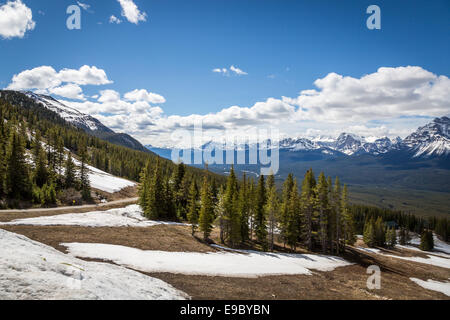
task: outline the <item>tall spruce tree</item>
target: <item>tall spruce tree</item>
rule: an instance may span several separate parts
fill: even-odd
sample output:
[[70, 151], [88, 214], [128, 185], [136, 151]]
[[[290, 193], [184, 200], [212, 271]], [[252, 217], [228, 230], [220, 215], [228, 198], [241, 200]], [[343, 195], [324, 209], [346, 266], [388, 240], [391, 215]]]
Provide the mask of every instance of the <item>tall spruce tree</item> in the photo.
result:
[[267, 250], [267, 220], [265, 212], [264, 207], [266, 203], [266, 196], [265, 179], [263, 175], [260, 175], [258, 182], [256, 191], [255, 196], [256, 194], [255, 205], [255, 231], [257, 240], [262, 244], [263, 250]]
[[342, 210], [341, 207], [342, 203], [341, 198], [341, 190], [340, 181], [338, 177], [336, 177], [332, 194], [333, 203], [332, 208], [334, 216], [334, 229], [335, 227], [334, 237], [335, 251], [338, 255], [340, 252], [340, 242], [342, 234], [342, 223], [341, 214]]
[[272, 173], [267, 179], [267, 183], [268, 193], [267, 202], [265, 206], [265, 214], [268, 220], [269, 238], [269, 242], [270, 250], [273, 251], [274, 247], [274, 235], [277, 224], [279, 208], [280, 206], [277, 192], [276, 187], [274, 181], [274, 177]]
[[315, 191], [316, 183], [312, 168], [306, 172], [302, 185], [301, 196], [301, 204], [303, 220], [302, 227], [302, 234], [308, 250], [313, 250], [313, 232], [314, 224], [316, 220], [315, 211]]
[[194, 235], [198, 228], [199, 213], [198, 194], [198, 189], [195, 180], [192, 180], [189, 192], [188, 202], [187, 215], [188, 220], [191, 225], [192, 236], [193, 235]]
[[353, 245], [356, 241], [355, 226], [353, 215], [350, 211], [348, 207], [348, 189], [346, 184], [344, 184], [341, 201], [341, 205], [343, 224], [343, 239], [344, 237], [343, 246], [345, 251], [345, 244]]
[[29, 167], [25, 160], [25, 153], [24, 142], [20, 134], [14, 129], [12, 129], [9, 140], [6, 157], [6, 186], [8, 197], [12, 199], [29, 199], [31, 195], [31, 185], [29, 177]]
[[286, 245], [288, 237], [287, 235], [288, 231], [289, 221], [288, 209], [289, 207], [290, 199], [294, 185], [294, 179], [292, 174], [289, 174], [283, 184], [282, 195], [282, 201], [280, 209], [279, 220], [280, 230], [280, 234], [283, 240], [284, 246]]
[[87, 201], [91, 200], [91, 189], [87, 164], [87, 157], [88, 157], [86, 145], [82, 144], [80, 147], [80, 158], [81, 162], [80, 171], [80, 185], [82, 197], [83, 201]]
[[72, 157], [71, 153], [69, 153], [66, 160], [65, 167], [65, 188], [71, 188], [76, 187], [76, 168], [74, 163]]
[[327, 253], [328, 230], [329, 208], [329, 203], [328, 184], [325, 175], [322, 171], [319, 176], [318, 181], [316, 188], [316, 208], [319, 214], [319, 236], [322, 249], [322, 253]]
[[244, 172], [241, 185], [239, 191], [239, 197], [238, 202], [240, 218], [240, 224], [241, 240], [244, 241], [249, 240], [250, 237], [249, 232], [249, 224], [250, 206], [248, 184], [247, 178]]
[[201, 203], [199, 215], [199, 228], [203, 235], [203, 240], [207, 240], [211, 232], [213, 227], [212, 225], [214, 217], [214, 210], [212, 194], [208, 180], [206, 175], [203, 180], [203, 184], [201, 190]]
[[299, 241], [301, 228], [301, 211], [300, 196], [298, 190], [297, 178], [294, 180], [290, 196], [289, 195], [287, 206], [286, 220], [285, 231], [285, 235], [287, 244], [295, 251], [296, 250], [297, 242]]

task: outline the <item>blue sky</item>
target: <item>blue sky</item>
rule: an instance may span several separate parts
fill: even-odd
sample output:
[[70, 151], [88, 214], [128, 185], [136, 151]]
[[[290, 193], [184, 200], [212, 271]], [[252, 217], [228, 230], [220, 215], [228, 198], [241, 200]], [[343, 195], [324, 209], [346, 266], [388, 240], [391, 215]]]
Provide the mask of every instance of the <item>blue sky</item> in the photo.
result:
[[[171, 116], [180, 116], [180, 122], [186, 122], [192, 114], [205, 115], [219, 112], [232, 106], [249, 108], [270, 98], [280, 100], [289, 96], [291, 101], [283, 100], [298, 109], [303, 100], [297, 104], [293, 102], [302, 90], [318, 89], [313, 82], [332, 73], [357, 79], [376, 72], [381, 67], [393, 68], [416, 65], [432, 75], [448, 77], [450, 73], [450, 1], [338, 1], [198, 0], [192, 1], [134, 0], [139, 12], [146, 15], [146, 19], [136, 24], [128, 21], [118, 0], [80, 1], [91, 6], [88, 10], [81, 10], [82, 30], [67, 30], [66, 25], [66, 8], [77, 1], [53, 0], [21, 0], [31, 11], [35, 26], [21, 37], [12, 37], [0, 40], [0, 58], [1, 62], [0, 87], [7, 87], [15, 74], [42, 66], [52, 66], [57, 72], [65, 68], [77, 70], [84, 65], [104, 70], [111, 84], [82, 86], [85, 101], [64, 98], [86, 112], [92, 113], [119, 131], [126, 131], [126, 126], [117, 121], [125, 112], [108, 112], [107, 108], [95, 111], [93, 105], [89, 105], [102, 90], [114, 90], [122, 96], [136, 89], [143, 89], [164, 97], [165, 103], [149, 103], [149, 122], [157, 122], [162, 115], [165, 126], [140, 127], [131, 132], [145, 140], [146, 133], [171, 130], [167, 118]], [[380, 120], [391, 123], [393, 118], [413, 117], [412, 125], [426, 122], [424, 115], [432, 117], [448, 114], [448, 109], [440, 105], [427, 112], [423, 111], [369, 116], [362, 121], [357, 119], [348, 125], [377, 126]], [[381, 8], [381, 30], [369, 30], [366, 26], [366, 7], [375, 3]], [[302, 115], [299, 121], [314, 122], [311, 127], [322, 130], [323, 124], [335, 121]], [[388, 136], [406, 132], [405, 121], [398, 120], [399, 132], [387, 132]], [[120, 25], [108, 22], [112, 14], [121, 20]], [[232, 65], [247, 74], [239, 75], [229, 70]], [[227, 74], [212, 72], [216, 68], [227, 68]], [[337, 130], [345, 129], [345, 125], [330, 125]], [[435, 81], [425, 76], [423, 81]], [[140, 108], [133, 116], [138, 117]]]

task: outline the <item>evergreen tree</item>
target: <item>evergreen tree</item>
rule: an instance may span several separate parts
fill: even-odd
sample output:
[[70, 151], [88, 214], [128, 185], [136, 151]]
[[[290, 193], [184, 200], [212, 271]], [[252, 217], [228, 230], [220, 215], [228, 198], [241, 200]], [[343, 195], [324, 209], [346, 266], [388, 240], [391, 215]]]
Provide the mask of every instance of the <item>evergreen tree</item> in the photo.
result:
[[394, 227], [388, 229], [386, 237], [387, 239], [387, 245], [390, 247], [395, 247], [396, 243], [397, 245], [397, 240], [396, 231]]
[[249, 223], [250, 207], [251, 203], [249, 200], [249, 194], [247, 177], [244, 172], [241, 187], [240, 185], [238, 202], [240, 217], [240, 224], [241, 240], [244, 241], [248, 240], [250, 237]]
[[316, 203], [315, 205], [318, 211], [319, 215], [319, 226], [320, 224], [319, 235], [320, 241], [323, 253], [326, 253], [327, 249], [328, 233], [329, 203], [328, 190], [328, 186], [325, 175], [322, 171], [318, 179], [318, 183], [316, 187]]
[[258, 241], [262, 244], [263, 250], [267, 250], [267, 221], [265, 212], [264, 207], [266, 203], [266, 197], [265, 180], [262, 174], [259, 178], [255, 195], [256, 195], [255, 204], [255, 227], [256, 237]]
[[138, 203], [141, 207], [143, 210], [144, 214], [149, 211], [148, 210], [148, 202], [150, 195], [149, 196], [150, 190], [150, 184], [152, 179], [150, 163], [148, 160], [145, 166], [140, 175], [140, 184], [138, 188]]
[[189, 192], [188, 202], [187, 215], [188, 220], [192, 227], [192, 235], [194, 235], [197, 230], [198, 226], [198, 221], [199, 217], [198, 216], [199, 212], [198, 197], [198, 189], [195, 180], [192, 180]]
[[300, 198], [298, 190], [297, 180], [295, 178], [292, 188], [291, 193], [288, 200], [287, 207], [285, 231], [285, 235], [287, 244], [295, 251], [300, 235], [301, 211]]
[[288, 238], [289, 216], [288, 212], [289, 210], [290, 199], [294, 185], [293, 175], [289, 174], [283, 184], [282, 195], [282, 202], [281, 204], [279, 218], [280, 234], [283, 240], [285, 246]]
[[170, 184], [170, 179], [166, 178], [164, 183], [163, 196], [163, 203], [162, 201], [163, 208], [162, 215], [159, 217], [173, 221], [177, 219], [176, 209], [174, 197], [172, 191], [173, 190]]
[[165, 214], [165, 206], [164, 202], [165, 198], [164, 193], [164, 185], [161, 164], [160, 160], [158, 159], [152, 176], [149, 185], [148, 197], [146, 201], [146, 211], [143, 213], [150, 219], [157, 220], [162, 218]]
[[333, 203], [332, 207], [334, 218], [334, 229], [335, 227], [334, 234], [335, 251], [338, 255], [340, 252], [340, 243], [342, 226], [341, 211], [342, 213], [341, 203], [342, 205], [341, 196], [341, 191], [340, 182], [338, 177], [336, 177], [332, 194]]
[[11, 131], [6, 157], [6, 189], [9, 198], [16, 199], [29, 199], [31, 192], [31, 185], [29, 177], [29, 168], [25, 160], [25, 152], [24, 143], [20, 135], [16, 131], [14, 128]]
[[308, 250], [312, 250], [313, 246], [313, 225], [316, 221], [315, 212], [315, 191], [316, 183], [312, 168], [306, 172], [302, 185], [301, 196], [301, 205], [303, 218], [302, 229], [302, 233]]
[[345, 246], [346, 244], [353, 245], [356, 241], [355, 227], [353, 226], [355, 225], [353, 215], [350, 211], [348, 207], [348, 190], [347, 185], [344, 185], [341, 201], [341, 206], [343, 223], [344, 249], [345, 251]]
[[386, 246], [386, 228], [382, 218], [380, 217], [379, 216], [375, 222], [375, 241], [377, 246], [384, 247]]
[[270, 250], [273, 251], [274, 245], [274, 234], [277, 223], [279, 208], [279, 200], [274, 181], [274, 177], [272, 173], [267, 179], [268, 195], [267, 202], [265, 206], [265, 214], [268, 219], [269, 235], [269, 240]]
[[87, 161], [87, 156], [88, 156], [86, 147], [83, 143], [80, 148], [81, 167], [80, 168], [80, 183], [82, 198], [85, 202], [91, 200], [91, 190], [89, 176], [88, 168], [86, 163]]
[[201, 193], [201, 204], [199, 216], [199, 228], [203, 235], [203, 240], [207, 240], [210, 235], [211, 231], [213, 227], [212, 224], [214, 217], [214, 211], [212, 195], [209, 183], [207, 178], [205, 175], [203, 182]]
[[76, 169], [71, 155], [69, 152], [65, 165], [65, 187], [67, 188], [71, 188], [76, 186]]
[[224, 196], [224, 214], [221, 221], [221, 236], [225, 241], [231, 245], [237, 245], [241, 240], [241, 227], [239, 211], [238, 206], [238, 183], [233, 166], [230, 171], [230, 175], [228, 176], [227, 183]]
[[363, 239], [366, 245], [370, 247], [372, 247], [376, 245], [375, 225], [375, 222], [372, 217], [371, 219], [366, 221], [364, 228]]
[[431, 230], [424, 230], [422, 234], [421, 235], [421, 239], [419, 248], [424, 251], [432, 251], [434, 247], [434, 243], [433, 234]]

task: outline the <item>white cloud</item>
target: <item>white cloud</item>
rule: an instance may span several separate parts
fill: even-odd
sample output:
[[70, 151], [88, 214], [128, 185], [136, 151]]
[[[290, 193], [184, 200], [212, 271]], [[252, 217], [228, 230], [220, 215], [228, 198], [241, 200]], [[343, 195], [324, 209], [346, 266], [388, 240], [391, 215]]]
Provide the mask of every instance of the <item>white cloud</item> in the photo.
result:
[[218, 73], [223, 73], [225, 74], [229, 71], [225, 68], [216, 68], [212, 70], [213, 72]]
[[[357, 78], [332, 73], [314, 81], [315, 89], [302, 90], [297, 97], [268, 98], [249, 107], [235, 106], [227, 107], [217, 112], [184, 116], [165, 114], [162, 109], [151, 105], [165, 102], [166, 98], [141, 88], [125, 93], [122, 100], [120, 93], [113, 90], [102, 90], [97, 101], [67, 102], [70, 106], [94, 116], [115, 130], [130, 133], [144, 143], [149, 143], [157, 146], [171, 143], [171, 135], [174, 130], [181, 128], [190, 130], [196, 124], [201, 122], [206, 135], [210, 137], [220, 137], [224, 129], [230, 130], [242, 135], [249, 129], [259, 129], [278, 128], [282, 134], [290, 136], [330, 136], [335, 137], [342, 132], [350, 132], [368, 137], [388, 136], [392, 138], [398, 135], [404, 137], [419, 126], [429, 122], [431, 117], [450, 115], [450, 79], [445, 76], [439, 76], [419, 67], [400, 67], [396, 68], [381, 68], [373, 73]], [[39, 74], [49, 74], [31, 82], [38, 88], [46, 88], [51, 81], [54, 70], [42, 67]]]
[[233, 73], [237, 75], [248, 75], [248, 73], [233, 65], [228, 69], [226, 68], [215, 68], [211, 70], [215, 73], [220, 73], [224, 75], [228, 75], [231, 73]]
[[50, 94], [55, 94], [65, 98], [80, 100], [86, 100], [86, 99], [83, 94], [82, 91], [81, 87], [76, 84], [71, 83], [58, 87], [51, 88], [48, 90]]
[[100, 91], [100, 96], [98, 99], [99, 102], [104, 103], [112, 102], [116, 102], [120, 100], [120, 95], [117, 91], [107, 89], [109, 90], [106, 90]]
[[334, 122], [354, 122], [385, 119], [404, 116], [419, 116], [444, 115], [450, 113], [450, 79], [445, 76], [438, 76], [420, 67], [379, 68], [377, 72], [359, 78], [347, 77], [330, 72], [326, 77], [317, 80], [313, 83], [318, 89], [302, 91], [297, 98], [282, 98], [286, 102], [300, 107], [296, 117], [300, 119]]
[[61, 80], [58, 77], [58, 73], [52, 67], [48, 66], [42, 66], [29, 70], [25, 70], [18, 74], [13, 76], [12, 81], [9, 85], [7, 89], [16, 90], [41, 89], [47, 89], [53, 87], [59, 86], [61, 84]]
[[43, 66], [28, 70], [23, 71], [18, 74], [13, 76], [12, 82], [9, 84], [8, 89], [17, 90], [42, 89], [47, 89], [59, 86], [62, 83], [73, 83], [79, 85], [103, 85], [113, 83], [108, 78], [105, 71], [94, 66], [91, 67], [86, 65], [78, 69], [64, 69], [58, 72], [56, 72], [54, 68], [50, 66]]
[[63, 97], [72, 99], [85, 100], [85, 97], [82, 92], [81, 85], [103, 85], [113, 83], [108, 78], [105, 71], [94, 66], [91, 67], [86, 65], [78, 69], [63, 69], [58, 72], [51, 66], [42, 66], [29, 70], [25, 70], [13, 76], [12, 80], [6, 89], [15, 90], [34, 90], [38, 93], [47, 94], [55, 94]]
[[26, 32], [34, 29], [36, 25], [32, 18], [32, 12], [30, 8], [29, 8], [19, 0], [14, 1], [8, 1], [7, 3], [0, 6], [0, 36], [6, 39], [15, 38], [13, 37], [23, 38]]
[[104, 70], [99, 69], [95, 66], [89, 67], [91, 66], [83, 65], [79, 70], [73, 69], [64, 69], [59, 72], [59, 78], [64, 82], [71, 82], [75, 83], [79, 85], [104, 85], [112, 83], [108, 78]]
[[166, 103], [166, 99], [162, 96], [161, 95], [150, 92], [144, 89], [140, 90], [136, 89], [130, 92], [129, 92], [124, 95], [125, 99], [129, 101], [145, 101], [154, 104]]
[[109, 19], [109, 23], [121, 24], [119, 23], [123, 22], [118, 18], [113, 15], [111, 15], [111, 17]]
[[230, 70], [238, 75], [247, 75], [249, 74], [245, 72], [237, 67], [236, 67], [232, 65], [230, 68]]
[[146, 20], [147, 15], [145, 12], [141, 12], [133, 1], [134, 0], [118, 0], [122, 8], [122, 16], [126, 18], [130, 23], [138, 24], [140, 21], [145, 22]]

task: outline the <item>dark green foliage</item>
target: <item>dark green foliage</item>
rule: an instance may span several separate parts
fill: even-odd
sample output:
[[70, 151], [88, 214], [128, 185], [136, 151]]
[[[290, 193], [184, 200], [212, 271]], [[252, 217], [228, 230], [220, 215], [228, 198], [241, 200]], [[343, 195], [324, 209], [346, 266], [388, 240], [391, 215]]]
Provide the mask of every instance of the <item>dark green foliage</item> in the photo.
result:
[[189, 194], [187, 212], [187, 218], [192, 228], [192, 235], [194, 235], [198, 227], [199, 204], [198, 201], [199, 196], [198, 193], [198, 189], [195, 181], [192, 181], [189, 192]]
[[205, 175], [201, 191], [200, 206], [199, 219], [198, 217], [199, 223], [199, 228], [203, 235], [203, 240], [207, 240], [210, 235], [211, 231], [213, 227], [212, 225], [214, 218], [214, 206], [210, 183]]
[[265, 212], [264, 207], [266, 203], [266, 193], [265, 180], [263, 174], [259, 178], [256, 190], [255, 207], [255, 231], [257, 240], [262, 244], [264, 250], [268, 249], [267, 248], [267, 220]]
[[430, 230], [424, 230], [422, 234], [421, 235], [420, 245], [420, 249], [424, 251], [432, 251], [434, 247], [434, 245], [433, 232]]

